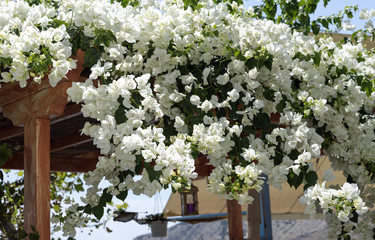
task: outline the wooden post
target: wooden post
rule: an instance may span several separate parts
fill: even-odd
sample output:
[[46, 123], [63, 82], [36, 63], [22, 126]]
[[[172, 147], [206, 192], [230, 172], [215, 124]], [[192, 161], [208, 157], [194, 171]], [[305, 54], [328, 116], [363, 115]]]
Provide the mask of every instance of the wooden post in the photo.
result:
[[229, 235], [229, 239], [232, 240], [243, 240], [243, 233], [242, 218], [242, 214], [241, 207], [236, 200], [227, 200], [228, 223]]
[[24, 175], [24, 201], [25, 231], [30, 232], [31, 226], [35, 226], [40, 236], [40, 240], [50, 240], [50, 128], [50, 115], [59, 115], [63, 113], [68, 100], [67, 89], [71, 86], [73, 81], [78, 81], [83, 70], [84, 52], [79, 50], [74, 58], [78, 60], [76, 69], [67, 73], [66, 78], [60, 81], [56, 87], [50, 87], [47, 75], [41, 80], [41, 84], [37, 84], [30, 79], [28, 87], [20, 88], [17, 83], [7, 84], [0, 89], [0, 108], [2, 106], [3, 116], [11, 119], [15, 126], [24, 124]]
[[248, 194], [255, 199], [254, 200], [251, 205], [250, 203], [248, 206], [247, 216], [248, 224], [248, 233], [247, 235], [248, 239], [255, 240], [260, 240], [260, 234], [261, 216], [261, 212], [260, 195], [256, 190], [252, 189], [251, 189]]
[[25, 123], [24, 148], [24, 212], [25, 217], [24, 228], [27, 232], [31, 232], [31, 226], [35, 226], [40, 236], [40, 240], [50, 240], [50, 120], [46, 118], [33, 118]]

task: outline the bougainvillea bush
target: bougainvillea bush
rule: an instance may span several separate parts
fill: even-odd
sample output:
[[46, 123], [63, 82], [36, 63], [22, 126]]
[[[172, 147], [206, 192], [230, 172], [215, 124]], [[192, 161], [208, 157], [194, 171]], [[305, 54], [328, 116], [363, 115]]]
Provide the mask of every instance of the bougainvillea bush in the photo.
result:
[[[56, 5], [46, 3], [34, 5], [21, 1], [1, 1], [0, 6], [0, 37], [1, 82], [18, 82], [22, 87], [30, 77], [39, 82], [47, 74], [52, 87], [76, 65], [71, 57], [80, 49], [85, 52], [85, 67], [92, 71], [86, 82], [74, 83], [68, 91], [70, 101], [82, 104], [83, 115], [96, 120], [98, 124], [86, 123], [82, 132], [94, 138], [94, 143], [102, 153], [96, 168], [85, 181], [89, 186], [86, 197], [82, 198], [84, 205], [72, 204], [67, 213], [54, 216], [53, 221], [63, 223], [64, 234], [74, 236], [75, 228], [84, 225], [92, 215], [100, 219], [106, 202], [111, 202], [112, 195], [124, 201], [129, 190], [136, 194], [154, 195], [158, 191], [169, 186], [176, 192], [188, 186], [196, 176], [193, 159], [204, 155], [215, 168], [208, 178], [208, 191], [243, 204], [253, 202], [247, 194], [249, 189], [261, 190], [265, 183], [264, 174], [270, 176], [267, 183], [279, 188], [286, 181], [296, 188], [302, 184], [306, 190], [301, 200], [307, 205], [307, 213], [314, 213], [317, 202], [327, 215], [332, 237], [347, 237], [354, 232], [366, 239], [371, 239], [375, 212], [369, 211], [374, 201], [375, 150], [374, 119], [375, 96], [374, 89], [375, 58], [372, 51], [368, 50], [360, 43], [354, 45], [351, 41], [335, 43], [329, 35], [317, 37], [305, 35], [292, 29], [287, 25], [259, 18], [255, 10], [233, 2], [201, 1], [191, 6], [180, 0], [143, 1], [128, 5], [104, 0], [65, 0]], [[326, 189], [325, 183], [319, 182], [313, 164], [307, 161], [322, 154], [329, 155], [334, 169], [344, 170], [350, 182], [337, 189]], [[99, 189], [99, 184], [103, 179], [110, 183], [109, 188]], [[136, 174], [141, 174], [140, 180], [133, 180]]]

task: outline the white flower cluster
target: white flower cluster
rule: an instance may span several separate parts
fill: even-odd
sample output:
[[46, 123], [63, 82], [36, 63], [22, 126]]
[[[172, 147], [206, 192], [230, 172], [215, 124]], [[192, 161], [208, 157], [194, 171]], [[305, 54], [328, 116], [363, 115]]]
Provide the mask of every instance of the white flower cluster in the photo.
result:
[[[102, 153], [96, 168], [85, 181], [91, 186], [82, 201], [92, 207], [100, 205], [100, 182], [104, 179], [111, 183], [106, 192], [120, 198], [127, 190], [151, 196], [170, 183], [175, 191], [186, 187], [195, 176], [194, 156], [204, 155], [215, 168], [209, 176], [209, 190], [229, 199], [237, 199], [241, 204], [253, 201], [247, 194], [249, 189], [261, 190], [264, 183], [263, 174], [270, 175], [269, 183], [279, 187], [286, 181], [295, 186], [305, 184], [315, 187], [308, 189], [304, 198], [312, 213], [315, 200], [319, 201], [325, 211], [331, 211], [346, 223], [354, 212], [361, 214], [367, 212], [357, 187], [347, 183], [339, 190], [330, 190], [316, 183], [314, 168], [307, 160], [321, 154], [322, 150], [331, 155], [334, 167], [345, 170], [361, 187], [373, 182], [373, 170], [375, 166], [375, 121], [372, 113], [375, 103], [373, 79], [375, 72], [375, 56], [360, 44], [337, 44], [329, 37], [315, 38], [291, 31], [287, 25], [254, 19], [252, 9], [247, 10], [235, 3], [215, 3], [209, 0], [200, 1], [198, 10], [185, 9], [182, 0], [141, 1], [140, 6], [123, 8], [117, 3], [112, 4], [106, 0], [64, 0], [56, 11], [43, 5], [30, 7], [22, 1], [1, 3], [1, 18], [12, 22], [1, 21], [2, 27], [0, 34], [6, 36], [0, 43], [0, 58], [12, 60], [2, 73], [2, 82], [19, 81], [22, 87], [33, 70], [26, 60], [25, 53], [43, 60], [41, 49], [45, 46], [51, 54], [53, 65], [49, 76], [52, 86], [74, 66], [70, 58], [72, 44], [64, 24], [57, 28], [48, 27], [50, 21], [61, 21], [80, 30], [82, 39], [93, 39], [100, 31], [115, 37], [101, 46], [89, 41], [90, 50], [101, 50], [91, 69], [91, 74], [85, 83], [74, 83], [68, 91], [69, 99], [82, 105], [83, 115], [94, 120], [86, 124], [82, 132], [94, 138], [94, 143]], [[276, 113], [281, 118], [275, 122], [271, 119]], [[132, 178], [137, 174], [143, 175], [137, 182]], [[40, 18], [32, 17], [36, 13], [43, 13]]]
[[[72, 55], [70, 39], [64, 24], [56, 29], [49, 26], [55, 17], [57, 13], [54, 8], [45, 6], [44, 4], [30, 7], [25, 1], [0, 1], [0, 34], [1, 38], [0, 45], [0, 58], [3, 65], [1, 75], [0, 82], [19, 82], [21, 87], [25, 87], [29, 78], [33, 78], [33, 81], [40, 82], [46, 72], [42, 72], [48, 70], [48, 78], [51, 85], [54, 86], [72, 69], [76, 67], [75, 61], [69, 57]], [[45, 65], [41, 70], [40, 65]], [[49, 62], [49, 66], [44, 64]]]
[[[280, 148], [284, 156], [280, 164], [272, 167], [271, 177], [269, 182], [280, 189], [282, 184], [287, 180], [286, 174], [287, 176], [291, 169], [297, 176], [300, 175], [302, 167], [307, 165], [310, 170], [314, 169], [312, 165], [308, 162], [311, 158], [315, 158], [321, 156], [321, 145], [324, 139], [316, 133], [315, 128], [310, 128], [307, 126], [307, 122], [302, 121], [302, 115], [288, 111], [280, 117], [279, 123], [286, 126], [282, 128], [276, 128], [270, 133], [272, 134], [266, 136], [268, 141], [274, 145], [278, 145], [278, 139], [279, 137], [284, 144]], [[297, 158], [293, 160], [287, 156], [293, 151], [297, 151], [299, 154]]]
[[325, 186], [325, 181], [321, 185], [317, 184], [313, 187], [308, 188], [304, 196], [300, 200], [302, 203], [307, 205], [306, 213], [311, 214], [315, 214], [316, 210], [316, 206], [315, 203], [317, 200], [324, 213], [328, 212], [336, 214], [339, 220], [343, 222], [348, 222], [351, 215], [353, 211], [360, 215], [364, 214], [369, 210], [359, 195], [360, 191], [357, 185], [353, 184], [345, 183], [339, 190], [331, 189], [327, 189]]
[[[345, 234], [352, 234], [352, 229], [356, 229], [355, 234], [361, 235], [364, 239], [368, 239], [372, 237], [372, 219], [368, 213], [369, 209], [365, 204], [361, 197], [359, 197], [360, 191], [356, 184], [345, 183], [339, 190], [332, 189], [328, 189], [325, 187], [326, 181], [321, 184], [317, 184], [313, 187], [307, 189], [304, 196], [300, 199], [300, 203], [308, 205], [305, 212], [311, 215], [316, 214], [316, 203], [318, 203], [320, 207], [326, 215], [329, 230], [329, 239], [337, 239], [337, 235], [341, 233], [343, 227]], [[358, 222], [358, 215], [363, 217], [354, 228], [354, 223], [350, 222], [350, 218], [356, 218], [355, 222]]]

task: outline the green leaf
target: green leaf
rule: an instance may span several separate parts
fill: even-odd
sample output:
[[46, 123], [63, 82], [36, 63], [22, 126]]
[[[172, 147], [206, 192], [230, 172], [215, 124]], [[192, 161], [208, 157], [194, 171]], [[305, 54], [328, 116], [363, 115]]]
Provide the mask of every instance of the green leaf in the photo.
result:
[[253, 134], [254, 135], [255, 134], [255, 130], [253, 126], [245, 126], [243, 129], [244, 133], [247, 134]]
[[136, 155], [136, 162], [135, 173], [137, 174], [141, 174], [144, 167], [143, 156], [141, 155]]
[[83, 184], [75, 184], [74, 187], [77, 192], [79, 192], [84, 191]]
[[102, 195], [100, 199], [99, 204], [100, 206], [105, 207], [106, 205], [106, 203], [110, 203], [112, 201], [112, 197], [114, 197], [109, 193], [108, 192], [108, 188], [105, 188], [103, 191]]
[[124, 190], [126, 191], [119, 192], [121, 193], [117, 195], [116, 198], [118, 198], [120, 200], [124, 201], [126, 198], [128, 194], [128, 190]]
[[281, 101], [276, 105], [276, 109], [278, 113], [282, 113], [284, 110], [286, 106], [286, 103], [287, 99], [283, 94], [283, 97]]
[[84, 213], [91, 214], [92, 213], [92, 209], [90, 205], [88, 203], [84, 208]]
[[1, 66], [5, 68], [10, 66], [11, 65], [13, 60], [10, 58], [6, 58], [0, 57], [0, 68]]
[[119, 124], [123, 123], [127, 121], [127, 118], [125, 112], [125, 107], [122, 105], [121, 104], [117, 110], [116, 109], [115, 115], [115, 119], [117, 124]]
[[85, 207], [83, 206], [79, 206], [78, 208], [77, 206], [77, 211], [83, 211]]
[[219, 32], [220, 31], [216, 30], [214, 31], [213, 32], [214, 36], [217, 37], [219, 36]]
[[296, 175], [291, 169], [291, 171], [288, 175], [287, 178], [289, 179], [287, 180], [289, 184], [291, 187], [294, 186], [296, 190], [299, 186], [300, 186], [303, 180], [303, 176], [302, 174], [298, 175]]
[[374, 90], [373, 86], [374, 86], [373, 82], [370, 81], [366, 79], [364, 79], [360, 85], [361, 85], [361, 90], [366, 92], [367, 96], [369, 97], [372, 93]]
[[294, 149], [288, 154], [288, 155], [291, 160], [296, 160], [298, 158], [299, 154], [300, 154], [298, 150]]
[[263, 131], [264, 132], [268, 130], [270, 128], [271, 124], [270, 119], [268, 115], [264, 113], [258, 113], [254, 118], [254, 125], [255, 125], [257, 129], [262, 129]]
[[250, 143], [249, 139], [247, 138], [240, 138], [239, 145], [240, 149], [247, 148], [249, 147]]
[[267, 89], [263, 91], [263, 95], [265, 98], [266, 99], [270, 101], [274, 101], [275, 99], [275, 91], [271, 89]]
[[317, 173], [314, 171], [310, 171], [305, 175], [305, 179], [308, 185], [314, 186], [317, 182], [318, 178]]
[[358, 218], [359, 216], [357, 212], [355, 211], [352, 212], [353, 215], [350, 219], [350, 221], [357, 223], [358, 223]]
[[[284, 155], [280, 152], [282, 151], [275, 151], [274, 165], [276, 166], [281, 164], [283, 160]], [[277, 150], [279, 150], [278, 148]]]
[[101, 219], [104, 213], [104, 207], [100, 206], [96, 206], [92, 208], [92, 211], [95, 217], [99, 220]]
[[162, 173], [161, 171], [155, 171], [153, 167], [151, 166], [146, 166], [147, 174], [148, 172], [150, 182], [151, 182], [155, 180], [159, 180], [160, 177]]
[[327, 29], [329, 29], [329, 23], [327, 19], [323, 18], [322, 20], [321, 18], [321, 23], [323, 26], [324, 27]]
[[53, 208], [56, 212], [60, 212], [60, 205], [57, 205], [57, 204], [53, 206]]
[[18, 235], [19, 239], [23, 239], [27, 237], [29, 235], [25, 232], [27, 231], [21, 230], [18, 232]]
[[264, 64], [266, 68], [270, 71], [272, 71], [273, 57], [271, 56], [269, 56], [266, 60]]
[[109, 30], [100, 29], [96, 29], [95, 32], [94, 42], [98, 47], [101, 45], [105, 45], [103, 46], [109, 47], [110, 43], [113, 42], [117, 42], [116, 36]]
[[320, 25], [317, 24], [316, 21], [313, 21], [311, 25], [312, 30], [315, 35], [318, 35], [320, 31]]
[[314, 64], [317, 66], [319, 66], [321, 61], [321, 52], [315, 52], [313, 58]]
[[89, 68], [90, 68], [99, 61], [102, 55], [103, 51], [104, 50], [98, 49], [91, 47], [85, 53], [84, 59], [84, 63], [83, 66]]
[[6, 143], [2, 143], [4, 144], [0, 145], [0, 167], [4, 165], [8, 159], [12, 157], [13, 155], [12, 151], [8, 147]]

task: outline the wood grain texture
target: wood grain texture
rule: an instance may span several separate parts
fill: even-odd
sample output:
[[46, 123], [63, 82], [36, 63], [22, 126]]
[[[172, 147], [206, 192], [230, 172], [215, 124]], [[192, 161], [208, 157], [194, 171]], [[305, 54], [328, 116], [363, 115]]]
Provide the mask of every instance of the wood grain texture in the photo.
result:
[[25, 218], [24, 227], [27, 232], [31, 231], [31, 226], [35, 226], [40, 235], [40, 240], [50, 240], [50, 123], [49, 119], [43, 118], [34, 118], [25, 123], [25, 133], [24, 137], [25, 141], [24, 156], [24, 212]]
[[241, 207], [236, 200], [227, 200], [228, 223], [229, 235], [229, 239], [232, 240], [243, 240], [244, 238], [243, 234], [242, 217]]
[[14, 125], [18, 125], [27, 121], [34, 117], [42, 117], [49, 118], [49, 114], [54, 114], [58, 115], [63, 113], [65, 106], [67, 102], [66, 90], [71, 86], [71, 82], [62, 81], [58, 83], [56, 87], [52, 88], [52, 87], [47, 88], [34, 94], [18, 100], [18, 101], [3, 106], [3, 114], [5, 118], [11, 119]]
[[9, 104], [23, 98], [31, 95], [46, 88], [50, 87], [49, 80], [40, 82], [42, 83], [37, 83], [29, 79], [27, 82], [27, 87], [23, 88], [21, 88], [17, 82], [13, 83], [2, 84], [2, 86], [0, 89], [0, 106], [5, 106], [3, 105]]

